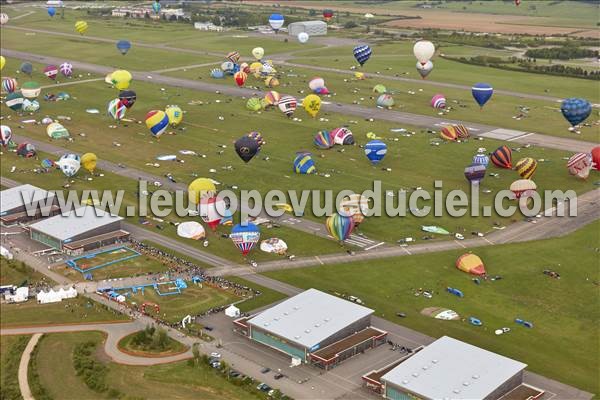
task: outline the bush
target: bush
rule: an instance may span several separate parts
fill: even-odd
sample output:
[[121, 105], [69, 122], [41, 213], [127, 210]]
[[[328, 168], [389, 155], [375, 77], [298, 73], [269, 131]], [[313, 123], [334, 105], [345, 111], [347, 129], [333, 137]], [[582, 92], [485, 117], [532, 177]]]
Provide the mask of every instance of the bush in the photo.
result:
[[76, 344], [73, 353], [73, 365], [76, 371], [77, 376], [81, 377], [88, 388], [98, 393], [107, 393], [109, 397], [114, 398], [120, 397], [120, 392], [113, 388], [109, 388], [106, 382], [106, 378], [108, 373], [108, 367], [96, 360], [94, 354], [98, 343], [91, 341]]

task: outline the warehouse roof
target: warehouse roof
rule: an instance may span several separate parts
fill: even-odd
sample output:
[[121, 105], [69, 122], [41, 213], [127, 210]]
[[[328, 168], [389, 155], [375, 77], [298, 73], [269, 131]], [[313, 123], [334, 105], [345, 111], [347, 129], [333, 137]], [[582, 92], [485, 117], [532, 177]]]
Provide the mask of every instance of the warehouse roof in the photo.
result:
[[54, 238], [65, 241], [71, 238], [99, 228], [111, 223], [124, 219], [104, 211], [91, 206], [86, 206], [71, 211], [65, 214], [60, 214], [55, 216], [30, 225], [30, 229], [34, 229]]
[[426, 347], [384, 375], [382, 379], [410, 392], [419, 397], [433, 399], [481, 399], [486, 397], [514, 375], [526, 368], [525, 364], [452, 338], [444, 336]]
[[38, 201], [42, 201], [42, 206], [44, 199], [55, 196], [55, 194], [29, 184], [26, 184], [0, 191], [0, 215], [3, 215], [14, 209], [31, 204]]
[[290, 26], [296, 25], [313, 26], [328, 26], [326, 25], [328, 24], [323, 21], [313, 20], [311, 21], [301, 21], [295, 22], [288, 24], [288, 29], [289, 27]]
[[266, 310], [249, 320], [248, 323], [276, 335], [311, 349], [326, 339], [351, 324], [373, 313], [373, 310], [314, 289], [309, 289]]

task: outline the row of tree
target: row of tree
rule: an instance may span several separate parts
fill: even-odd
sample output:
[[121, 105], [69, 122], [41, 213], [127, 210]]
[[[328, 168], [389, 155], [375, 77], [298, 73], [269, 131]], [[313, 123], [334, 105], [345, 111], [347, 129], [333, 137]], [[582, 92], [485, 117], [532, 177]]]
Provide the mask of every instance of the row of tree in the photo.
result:
[[563, 46], [561, 47], [542, 48], [536, 49], [530, 49], [525, 52], [525, 56], [532, 58], [551, 59], [568, 60], [573, 59], [598, 57], [600, 53], [596, 50], [572, 46]]

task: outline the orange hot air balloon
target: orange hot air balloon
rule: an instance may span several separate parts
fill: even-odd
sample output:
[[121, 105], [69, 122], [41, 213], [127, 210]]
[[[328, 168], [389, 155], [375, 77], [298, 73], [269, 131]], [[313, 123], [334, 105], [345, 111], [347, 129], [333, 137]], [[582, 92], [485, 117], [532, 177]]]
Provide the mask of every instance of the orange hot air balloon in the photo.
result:
[[471, 253], [467, 253], [460, 256], [456, 261], [456, 266], [459, 270], [475, 275], [485, 275], [486, 273], [484, 264], [482, 260], [478, 256]]

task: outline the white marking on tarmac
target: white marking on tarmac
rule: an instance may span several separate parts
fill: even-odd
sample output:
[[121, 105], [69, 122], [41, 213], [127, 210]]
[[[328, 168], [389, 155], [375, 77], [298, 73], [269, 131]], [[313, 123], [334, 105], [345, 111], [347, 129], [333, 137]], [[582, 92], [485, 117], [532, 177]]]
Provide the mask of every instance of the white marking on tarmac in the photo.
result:
[[386, 243], [385, 242], [381, 242], [371, 246], [364, 249], [366, 251], [373, 249], [382, 245]]
[[467, 247], [464, 245], [464, 244], [457, 240], [453, 241], [462, 247], [465, 248]]
[[317, 256], [315, 256], [315, 259], [322, 265], [324, 265], [324, 262]]
[[509, 142], [519, 139], [521, 139], [532, 135], [535, 133], [526, 133], [526, 134], [519, 136], [511, 138], [506, 141], [510, 141]]

